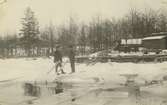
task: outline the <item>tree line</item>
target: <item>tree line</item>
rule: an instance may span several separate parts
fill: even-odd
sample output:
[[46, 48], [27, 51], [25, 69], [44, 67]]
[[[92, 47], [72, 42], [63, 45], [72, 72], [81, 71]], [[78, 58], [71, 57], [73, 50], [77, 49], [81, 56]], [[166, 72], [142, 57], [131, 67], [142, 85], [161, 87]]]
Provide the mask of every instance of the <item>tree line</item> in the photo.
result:
[[69, 21], [65, 24], [63, 24], [56, 26], [51, 22], [48, 27], [40, 28], [38, 21], [32, 9], [28, 7], [25, 11], [25, 16], [21, 20], [22, 27], [18, 34], [9, 34], [4, 37], [0, 37], [0, 54], [7, 57], [14, 56], [47, 56], [54, 51], [55, 45], [61, 45], [65, 54], [67, 53], [66, 49], [71, 45], [75, 46], [78, 55], [84, 55], [89, 53], [103, 50], [114, 49], [120, 43], [120, 39], [141, 38], [152, 35], [152, 33], [165, 32], [167, 31], [167, 16], [166, 11], [157, 11], [150, 9], [145, 9], [145, 11], [140, 11], [135, 8], [131, 8], [127, 14], [123, 17], [118, 19], [111, 18], [104, 19], [99, 15], [93, 17], [89, 23], [80, 23], [76, 21], [74, 17], [69, 17]]

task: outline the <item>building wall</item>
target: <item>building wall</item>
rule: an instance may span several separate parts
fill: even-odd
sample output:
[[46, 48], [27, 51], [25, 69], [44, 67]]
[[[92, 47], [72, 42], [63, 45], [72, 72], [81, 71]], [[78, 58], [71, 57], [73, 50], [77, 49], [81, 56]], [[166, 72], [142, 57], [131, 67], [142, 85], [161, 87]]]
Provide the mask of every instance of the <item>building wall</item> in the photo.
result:
[[164, 37], [163, 39], [159, 39], [147, 40], [143, 40], [142, 43], [144, 48], [153, 49], [166, 49], [167, 47], [167, 41]]
[[126, 45], [120, 45], [118, 49], [119, 51], [128, 52], [135, 52], [139, 51], [139, 47], [143, 47], [142, 46], [137, 44], [138, 45], [132, 44], [128, 44]]

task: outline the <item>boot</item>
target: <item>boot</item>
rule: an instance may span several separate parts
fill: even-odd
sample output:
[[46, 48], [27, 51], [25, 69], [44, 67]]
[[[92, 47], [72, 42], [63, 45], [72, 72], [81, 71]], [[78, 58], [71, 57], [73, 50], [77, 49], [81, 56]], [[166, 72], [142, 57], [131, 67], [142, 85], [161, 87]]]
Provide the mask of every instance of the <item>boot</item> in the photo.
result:
[[62, 69], [61, 72], [62, 74], [66, 74]]

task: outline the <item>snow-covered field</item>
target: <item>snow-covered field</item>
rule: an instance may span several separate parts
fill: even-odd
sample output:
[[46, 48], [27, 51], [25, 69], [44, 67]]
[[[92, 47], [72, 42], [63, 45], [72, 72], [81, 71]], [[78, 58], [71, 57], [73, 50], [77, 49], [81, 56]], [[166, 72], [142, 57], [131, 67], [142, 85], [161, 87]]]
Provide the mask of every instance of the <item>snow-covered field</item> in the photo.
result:
[[[0, 81], [11, 79], [15, 79], [12, 81], [0, 82], [0, 104], [3, 105], [15, 105], [13, 104], [20, 105], [26, 104], [41, 105], [61, 105], [59, 104], [68, 105], [72, 104], [79, 105], [134, 105], [138, 104], [147, 105], [155, 105], [166, 104], [166, 100], [163, 99], [167, 96], [167, 85], [150, 87], [142, 88], [145, 90], [151, 92], [155, 95], [150, 97], [149, 94], [145, 95], [144, 94], [145, 98], [141, 99], [140, 103], [134, 102], [127, 98], [127, 92], [116, 92], [118, 93], [110, 92], [101, 92], [99, 96], [92, 92], [88, 92], [92, 89], [84, 88], [82, 90], [78, 89], [71, 90], [58, 95], [46, 96], [41, 97], [32, 103], [24, 100], [31, 99], [33, 97], [23, 96], [23, 87], [21, 83], [25, 81], [53, 81], [56, 77], [53, 69], [54, 64], [52, 59], [44, 58], [39, 58], [35, 59], [29, 58], [21, 58], [19, 59], [10, 59], [0, 60]], [[118, 87], [115, 84], [125, 83], [126, 79], [119, 75], [124, 74], [137, 74], [140, 76], [135, 80], [139, 83], [144, 83], [146, 79], [148, 81], [155, 80], [161, 80], [164, 75], [167, 74], [167, 62], [159, 63], [120, 63], [111, 62], [107, 63], [97, 63], [93, 65], [80, 64], [76, 64], [76, 73], [71, 75], [76, 78], [70, 78], [70, 76], [64, 76], [64, 81], [69, 81], [82, 82], [80, 83], [87, 82], [92, 82], [92, 78], [97, 79], [97, 78], [104, 83], [105, 87]], [[64, 68], [65, 72], [70, 72], [70, 63], [65, 63]], [[80, 98], [74, 102], [69, 101], [73, 95]], [[164, 97], [162, 99], [161, 93]], [[79, 97], [81, 94], [83, 97]], [[146, 99], [148, 100], [143, 100]]]

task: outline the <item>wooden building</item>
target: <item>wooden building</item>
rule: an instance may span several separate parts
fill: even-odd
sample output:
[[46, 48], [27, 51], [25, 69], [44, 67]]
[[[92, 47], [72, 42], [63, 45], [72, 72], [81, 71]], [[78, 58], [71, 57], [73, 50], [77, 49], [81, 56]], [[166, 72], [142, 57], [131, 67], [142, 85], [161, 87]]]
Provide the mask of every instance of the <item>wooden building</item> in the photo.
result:
[[143, 38], [142, 41], [142, 46], [147, 49], [159, 49], [160, 50], [167, 49], [167, 35], [155, 35], [157, 36], [152, 36]]

